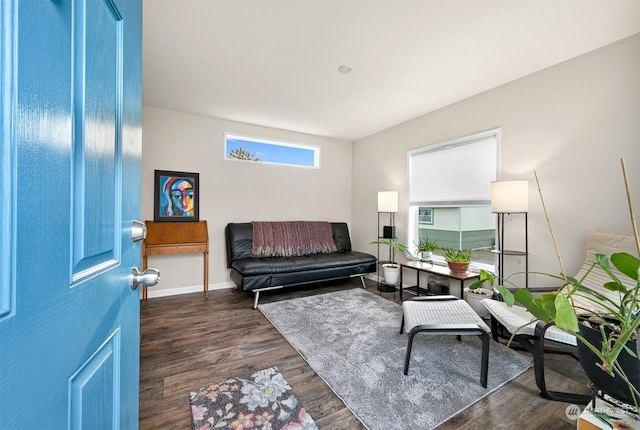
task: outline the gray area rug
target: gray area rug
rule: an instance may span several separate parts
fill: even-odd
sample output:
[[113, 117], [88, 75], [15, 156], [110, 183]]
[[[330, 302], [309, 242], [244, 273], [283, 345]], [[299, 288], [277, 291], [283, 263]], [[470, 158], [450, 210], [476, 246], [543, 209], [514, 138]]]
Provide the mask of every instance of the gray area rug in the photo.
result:
[[414, 342], [408, 376], [403, 375], [404, 356], [407, 343], [407, 334], [399, 334], [402, 311], [400, 305], [362, 289], [353, 289], [259, 305], [261, 311], [368, 429], [429, 429], [437, 426], [522, 373], [531, 366], [532, 359], [491, 341], [488, 381], [488, 388], [483, 388], [479, 383], [480, 373], [481, 341], [477, 336], [463, 336], [459, 343], [454, 336], [417, 335]]

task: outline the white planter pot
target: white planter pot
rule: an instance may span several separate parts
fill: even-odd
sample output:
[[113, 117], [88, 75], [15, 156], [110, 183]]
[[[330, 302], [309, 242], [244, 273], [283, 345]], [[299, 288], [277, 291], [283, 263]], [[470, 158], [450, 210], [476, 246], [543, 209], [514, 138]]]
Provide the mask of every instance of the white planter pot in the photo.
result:
[[400, 270], [400, 266], [397, 264], [382, 264], [383, 269], [384, 283], [388, 285], [396, 285], [399, 280]]
[[490, 290], [481, 288], [477, 289], [472, 292], [466, 287], [464, 290], [464, 295], [465, 299], [475, 312], [482, 318], [489, 318], [489, 313], [485, 306], [481, 302], [481, 300], [486, 299], [490, 299], [493, 293]]
[[420, 259], [425, 261], [429, 261], [433, 260], [433, 252], [431, 251], [421, 251], [420, 254]]

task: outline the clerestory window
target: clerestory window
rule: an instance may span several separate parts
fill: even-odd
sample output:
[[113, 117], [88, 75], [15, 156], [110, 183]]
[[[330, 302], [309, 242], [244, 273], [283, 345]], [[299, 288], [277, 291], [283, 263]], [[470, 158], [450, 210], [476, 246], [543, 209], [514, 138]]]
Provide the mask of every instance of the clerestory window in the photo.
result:
[[235, 135], [226, 133], [225, 136], [225, 159], [227, 160], [286, 165], [299, 167], [316, 168], [320, 168], [320, 148], [315, 146], [305, 145], [294, 143], [277, 141], [268, 139]]

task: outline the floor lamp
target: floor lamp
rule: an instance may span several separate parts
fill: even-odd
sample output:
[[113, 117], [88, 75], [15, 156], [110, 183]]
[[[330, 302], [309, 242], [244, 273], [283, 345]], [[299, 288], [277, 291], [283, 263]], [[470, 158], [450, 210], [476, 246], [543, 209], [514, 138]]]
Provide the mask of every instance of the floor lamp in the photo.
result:
[[[501, 283], [504, 278], [504, 259], [505, 255], [517, 255], [525, 257], [525, 288], [528, 288], [528, 185], [528, 181], [524, 180], [511, 180], [509, 181], [496, 181], [492, 182], [491, 202], [491, 211], [498, 214], [498, 224], [497, 231], [498, 243], [495, 251], [498, 255], [498, 275]], [[504, 218], [505, 214], [524, 214], [524, 221], [525, 247], [524, 251], [505, 250], [504, 245], [504, 235], [505, 225]]]
[[[395, 215], [398, 211], [398, 191], [380, 191], [378, 194], [378, 229], [380, 228], [380, 220], [381, 214], [389, 213], [389, 225], [384, 225], [382, 231], [382, 235], [380, 235], [380, 231], [378, 231], [378, 240], [383, 239], [394, 243], [397, 239], [396, 236]], [[378, 290], [385, 292], [395, 292], [395, 285], [391, 286], [383, 285], [378, 280]], [[389, 246], [389, 263], [395, 263], [395, 246]], [[380, 269], [380, 264], [382, 264], [379, 259], [380, 255], [380, 246], [378, 243], [378, 272]], [[378, 279], [380, 279], [379, 272], [378, 273]]]

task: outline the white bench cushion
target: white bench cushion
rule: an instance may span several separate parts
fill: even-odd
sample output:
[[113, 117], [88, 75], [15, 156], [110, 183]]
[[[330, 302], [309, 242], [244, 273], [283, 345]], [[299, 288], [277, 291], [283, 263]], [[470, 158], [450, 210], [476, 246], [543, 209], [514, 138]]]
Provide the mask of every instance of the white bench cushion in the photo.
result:
[[[490, 299], [483, 299], [482, 302], [494, 318], [511, 333], [534, 336], [535, 326], [538, 320], [522, 306], [517, 306], [509, 307], [503, 302]], [[545, 339], [552, 340], [560, 343], [577, 346], [577, 341], [576, 337], [552, 325], [545, 333]]]
[[[614, 253], [619, 252], [626, 252], [632, 255], [638, 255], [634, 236], [594, 231], [589, 234], [587, 241], [587, 247], [585, 261], [578, 273], [574, 277], [579, 280], [584, 276], [595, 261], [595, 254], [597, 253], [609, 256]], [[589, 274], [583, 283], [586, 287], [590, 288], [607, 297], [617, 303], [619, 303], [621, 299], [620, 293], [610, 291], [604, 288], [603, 284], [611, 280], [608, 274], [597, 265]], [[605, 312], [605, 310], [596, 306], [594, 303], [578, 295], [574, 295], [574, 301], [576, 305], [578, 313], [593, 312]], [[631, 280], [611, 266], [614, 273], [629, 288], [633, 288], [634, 285], [630, 284]]]
[[[610, 255], [617, 252], [626, 252], [633, 255], [638, 255], [634, 236], [597, 231], [593, 231], [588, 235], [585, 261], [574, 278], [580, 280], [595, 261], [595, 253]], [[493, 317], [511, 333], [521, 334], [533, 336], [537, 320], [524, 307], [518, 306], [509, 307], [503, 302], [487, 299], [483, 299], [482, 303], [489, 311]], [[610, 277], [600, 268], [596, 265], [582, 284], [610, 298], [615, 302], [620, 302], [619, 293], [607, 290], [602, 286], [605, 282], [610, 281]], [[575, 336], [554, 326], [546, 331], [545, 338], [569, 345], [578, 345]], [[573, 295], [577, 313], [596, 312], [603, 312], [604, 310], [595, 306], [592, 302], [579, 295]], [[629, 279], [612, 268], [622, 281]]]
[[404, 301], [402, 305], [405, 322], [405, 332], [409, 332], [415, 327], [421, 325], [446, 325], [475, 324], [487, 332], [491, 331], [487, 325], [469, 305], [466, 301], [458, 299], [450, 300]]

